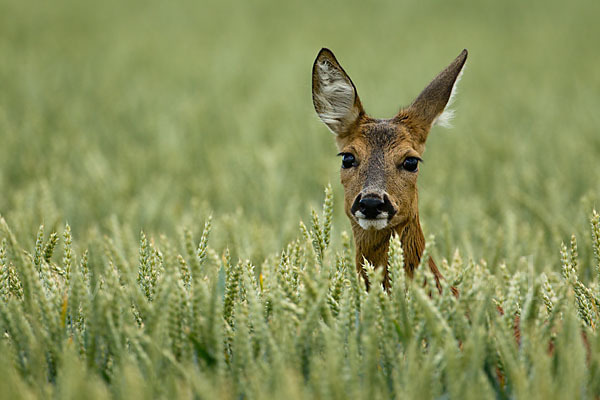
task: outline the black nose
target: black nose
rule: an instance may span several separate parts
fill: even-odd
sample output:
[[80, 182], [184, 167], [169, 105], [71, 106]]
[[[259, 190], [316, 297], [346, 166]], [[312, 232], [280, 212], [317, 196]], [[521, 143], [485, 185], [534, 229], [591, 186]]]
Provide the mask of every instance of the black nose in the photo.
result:
[[359, 202], [359, 211], [364, 214], [365, 218], [370, 219], [376, 218], [380, 213], [384, 211], [385, 202], [381, 198], [375, 197], [363, 197]]

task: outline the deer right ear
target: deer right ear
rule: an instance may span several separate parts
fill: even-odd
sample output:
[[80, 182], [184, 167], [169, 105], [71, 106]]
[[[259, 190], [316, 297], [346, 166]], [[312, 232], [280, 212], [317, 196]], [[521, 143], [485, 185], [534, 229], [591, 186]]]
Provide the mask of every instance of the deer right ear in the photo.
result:
[[432, 82], [424, 89], [407, 110], [427, 126], [426, 133], [422, 139], [423, 143], [426, 139], [427, 133], [434, 124], [444, 125], [448, 126], [453, 114], [452, 110], [446, 109], [452, 101], [456, 90], [456, 86], [462, 73], [468, 53], [465, 48], [456, 59], [434, 78]]
[[319, 53], [313, 65], [312, 76], [312, 98], [315, 109], [320, 118], [334, 134], [340, 137], [346, 135], [359, 118], [364, 112], [355, 87], [349, 77], [340, 65], [331, 51], [323, 47]]

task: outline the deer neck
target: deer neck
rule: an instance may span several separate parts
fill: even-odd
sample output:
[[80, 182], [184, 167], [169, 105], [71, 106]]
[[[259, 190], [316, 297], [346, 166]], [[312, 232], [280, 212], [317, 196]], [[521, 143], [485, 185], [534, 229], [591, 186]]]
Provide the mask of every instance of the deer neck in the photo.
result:
[[355, 223], [352, 224], [355, 242], [356, 254], [356, 267], [366, 279], [366, 272], [363, 267], [363, 260], [365, 259], [376, 268], [385, 267], [385, 279], [387, 282], [388, 276], [387, 266], [388, 258], [389, 242], [392, 236], [399, 236], [404, 254], [404, 267], [408, 276], [412, 278], [414, 270], [418, 267], [425, 245], [425, 239], [420, 225], [418, 213], [414, 217], [405, 224], [400, 225], [392, 229], [378, 230], [365, 230], [361, 228]]

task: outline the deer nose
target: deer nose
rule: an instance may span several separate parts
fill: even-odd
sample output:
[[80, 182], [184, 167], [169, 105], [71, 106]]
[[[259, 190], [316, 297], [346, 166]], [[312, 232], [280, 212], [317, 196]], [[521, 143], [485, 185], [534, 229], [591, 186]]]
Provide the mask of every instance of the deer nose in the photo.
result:
[[373, 219], [377, 217], [380, 213], [384, 211], [385, 202], [381, 198], [377, 197], [363, 197], [359, 202], [359, 211], [368, 219]]

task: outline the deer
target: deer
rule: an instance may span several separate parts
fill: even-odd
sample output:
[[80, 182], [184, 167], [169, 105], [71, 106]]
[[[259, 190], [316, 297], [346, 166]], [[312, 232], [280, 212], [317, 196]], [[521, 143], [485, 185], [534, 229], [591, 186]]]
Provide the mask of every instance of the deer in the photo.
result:
[[[334, 135], [341, 159], [340, 181], [344, 189], [344, 210], [350, 221], [355, 245], [357, 271], [363, 278], [368, 291], [370, 285], [365, 267], [366, 261], [376, 268], [383, 268], [383, 285], [387, 292], [391, 286], [388, 268], [388, 254], [390, 239], [398, 235], [404, 252], [405, 272], [412, 279], [415, 270], [420, 264], [425, 246], [425, 238], [419, 221], [417, 179], [428, 135], [434, 125], [448, 126], [453, 113], [449, 107], [452, 102], [467, 59], [468, 51], [464, 50], [442, 71], [429, 83], [409, 106], [401, 108], [395, 116], [389, 119], [378, 119], [371, 117], [365, 112], [353, 82], [339, 63], [331, 50], [323, 47], [318, 54], [312, 67], [312, 98], [315, 111], [321, 120]], [[442, 291], [441, 282], [443, 276], [430, 256], [428, 265], [435, 279], [438, 291]]]
[[[390, 239], [394, 236], [399, 236], [404, 254], [404, 267], [407, 277], [412, 278], [415, 270], [420, 264], [425, 247], [425, 240], [419, 218], [417, 180], [419, 168], [429, 132], [435, 124], [448, 127], [454, 113], [450, 108], [469, 53], [465, 49], [429, 83], [409, 106], [401, 108], [392, 119], [376, 119], [367, 115], [360, 101], [355, 85], [329, 49], [323, 47], [318, 54], [312, 69], [312, 98], [316, 113], [333, 134], [342, 160], [340, 178], [344, 191], [344, 210], [352, 226], [356, 255], [356, 269], [363, 279], [368, 290], [370, 285], [365, 267], [367, 262], [376, 268], [383, 268], [383, 287], [388, 292], [391, 285], [388, 268], [388, 254]], [[441, 281], [443, 276], [430, 256], [427, 262], [434, 277], [437, 290], [442, 293]], [[514, 338], [518, 345], [521, 341], [520, 316], [516, 313], [513, 324]], [[589, 360], [591, 349], [586, 333], [581, 331], [582, 339], [585, 345]], [[451, 287], [452, 295], [459, 297], [458, 289]], [[505, 381], [502, 372], [497, 369], [499, 381]], [[553, 353], [554, 344], [549, 342], [548, 352]], [[497, 313], [504, 314], [503, 308], [497, 304]]]

